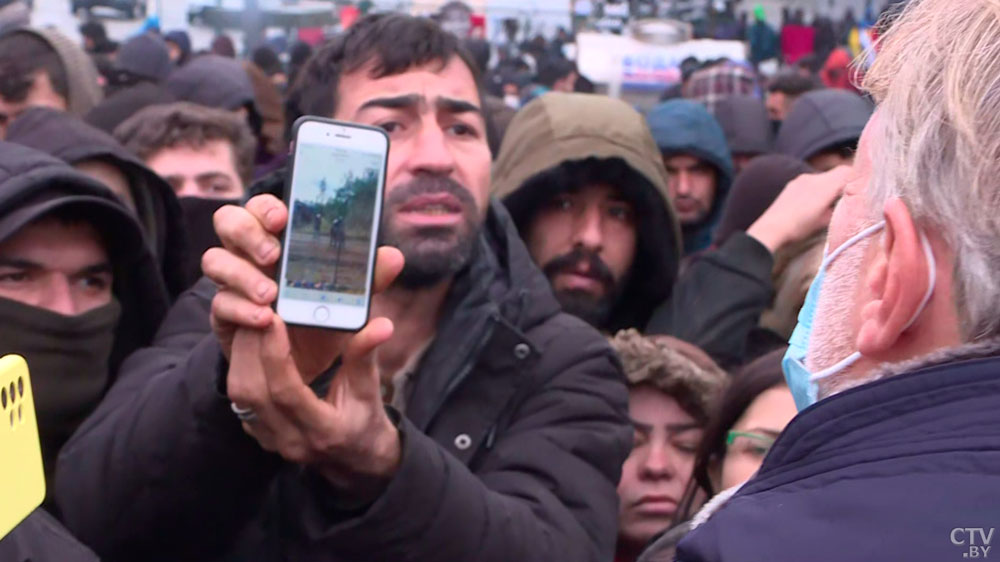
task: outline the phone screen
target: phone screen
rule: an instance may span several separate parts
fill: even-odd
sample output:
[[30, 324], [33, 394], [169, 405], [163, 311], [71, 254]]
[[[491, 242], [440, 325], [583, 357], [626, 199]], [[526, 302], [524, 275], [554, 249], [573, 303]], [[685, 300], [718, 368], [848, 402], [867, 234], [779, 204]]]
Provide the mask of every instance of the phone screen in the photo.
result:
[[371, 129], [319, 121], [307, 121], [298, 126], [291, 181], [287, 202], [290, 214], [285, 236], [277, 311], [286, 323], [350, 330], [360, 329], [367, 321], [388, 144], [385, 134]]

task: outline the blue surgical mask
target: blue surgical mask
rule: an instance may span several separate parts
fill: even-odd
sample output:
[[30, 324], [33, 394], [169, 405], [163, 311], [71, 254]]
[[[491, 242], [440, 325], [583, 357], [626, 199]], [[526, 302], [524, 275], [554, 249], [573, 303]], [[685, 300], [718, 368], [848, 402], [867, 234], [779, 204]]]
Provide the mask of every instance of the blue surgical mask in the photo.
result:
[[[883, 230], [885, 226], [884, 221], [867, 228], [845, 242], [831, 253], [826, 254], [824, 259], [807, 293], [803, 306], [798, 315], [798, 322], [791, 336], [788, 349], [782, 361], [782, 369], [798, 410], [802, 411], [817, 401], [818, 381], [843, 371], [861, 359], [861, 353], [856, 351], [840, 361], [816, 373], [810, 373], [806, 367], [805, 362], [812, 331], [815, 313], [826, 272], [832, 261], [858, 242]], [[916, 320], [928, 303], [936, 284], [936, 270], [934, 256], [926, 236], [921, 232], [921, 240], [929, 269], [929, 280], [927, 292], [915, 313], [904, 328], [908, 328]]]

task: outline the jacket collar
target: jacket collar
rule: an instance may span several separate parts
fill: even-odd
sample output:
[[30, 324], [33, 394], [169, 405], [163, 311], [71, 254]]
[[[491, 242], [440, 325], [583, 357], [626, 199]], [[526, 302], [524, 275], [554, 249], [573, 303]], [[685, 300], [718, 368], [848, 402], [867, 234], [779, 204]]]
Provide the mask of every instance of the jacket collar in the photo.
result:
[[[974, 346], [960, 359], [931, 365], [855, 387], [821, 401], [799, 413], [785, 429], [772, 448], [756, 477], [745, 485], [739, 495], [761, 491], [823, 472], [865, 463], [923, 454], [946, 453], [957, 450], [995, 450], [1000, 448], [1000, 408], [996, 408], [1000, 395], [1000, 358], [989, 354], [996, 346]], [[970, 425], [979, 428], [976, 432], [968, 432]]]
[[[490, 353], [489, 349], [497, 344], [508, 348], [524, 342], [529, 353], [535, 353], [524, 333], [559, 312], [559, 306], [544, 275], [535, 266], [502, 205], [493, 200], [477, 248], [468, 266], [457, 275], [445, 303], [445, 309], [435, 338], [417, 367], [412, 393], [407, 400], [407, 416], [418, 428], [426, 429], [451, 394], [480, 362], [498, 363], [509, 359], [509, 354]], [[501, 365], [492, 365], [496, 370], [505, 371]]]

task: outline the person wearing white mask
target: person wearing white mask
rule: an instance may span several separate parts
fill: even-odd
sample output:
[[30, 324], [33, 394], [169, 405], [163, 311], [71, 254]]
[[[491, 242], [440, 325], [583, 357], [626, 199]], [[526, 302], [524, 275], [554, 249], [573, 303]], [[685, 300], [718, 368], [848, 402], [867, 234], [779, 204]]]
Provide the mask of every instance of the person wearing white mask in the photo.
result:
[[826, 256], [811, 288], [782, 367], [800, 411], [776, 441], [756, 475], [702, 525], [679, 543], [678, 561], [768, 560], [773, 561], [881, 560], [934, 561], [990, 557], [1000, 502], [1000, 231], [1000, 65], [1000, 3], [995, 0], [922, 0], [910, 3], [882, 40], [877, 58], [864, 83], [880, 106], [865, 130], [830, 225]]

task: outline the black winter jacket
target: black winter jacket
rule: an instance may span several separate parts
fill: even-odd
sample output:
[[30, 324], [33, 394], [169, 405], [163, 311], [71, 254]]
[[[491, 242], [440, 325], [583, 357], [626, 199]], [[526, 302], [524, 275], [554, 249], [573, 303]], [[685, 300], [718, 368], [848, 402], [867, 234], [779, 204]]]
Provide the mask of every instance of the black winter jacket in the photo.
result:
[[336, 493], [303, 467], [286, 464], [245, 435], [218, 383], [225, 367], [207, 318], [214, 287], [205, 279], [180, 298], [161, 329], [155, 346], [132, 356], [106, 400], [66, 446], [60, 459], [56, 495], [67, 526], [107, 560], [257, 560], [550, 562], [554, 560], [604, 562], [612, 558], [617, 528], [616, 485], [630, 446], [626, 391], [620, 365], [607, 343], [585, 323], [561, 312], [544, 277], [534, 265], [503, 208], [493, 203], [474, 262], [455, 278], [435, 340], [418, 366], [399, 426], [403, 450], [399, 470], [379, 500], [358, 514], [338, 511]]
[[698, 345], [724, 368], [737, 366], [769, 349], [753, 349], [752, 334], [758, 325], [761, 312], [769, 306], [773, 297], [771, 278], [773, 258], [768, 249], [743, 232], [736, 232], [721, 247], [705, 253], [691, 261], [679, 279], [670, 300], [660, 305], [654, 312], [646, 330], [647, 334], [667, 334]]
[[72, 537], [51, 515], [39, 508], [33, 512], [7, 535], [0, 538], [0, 560], [7, 562], [99, 562], [95, 554]]

